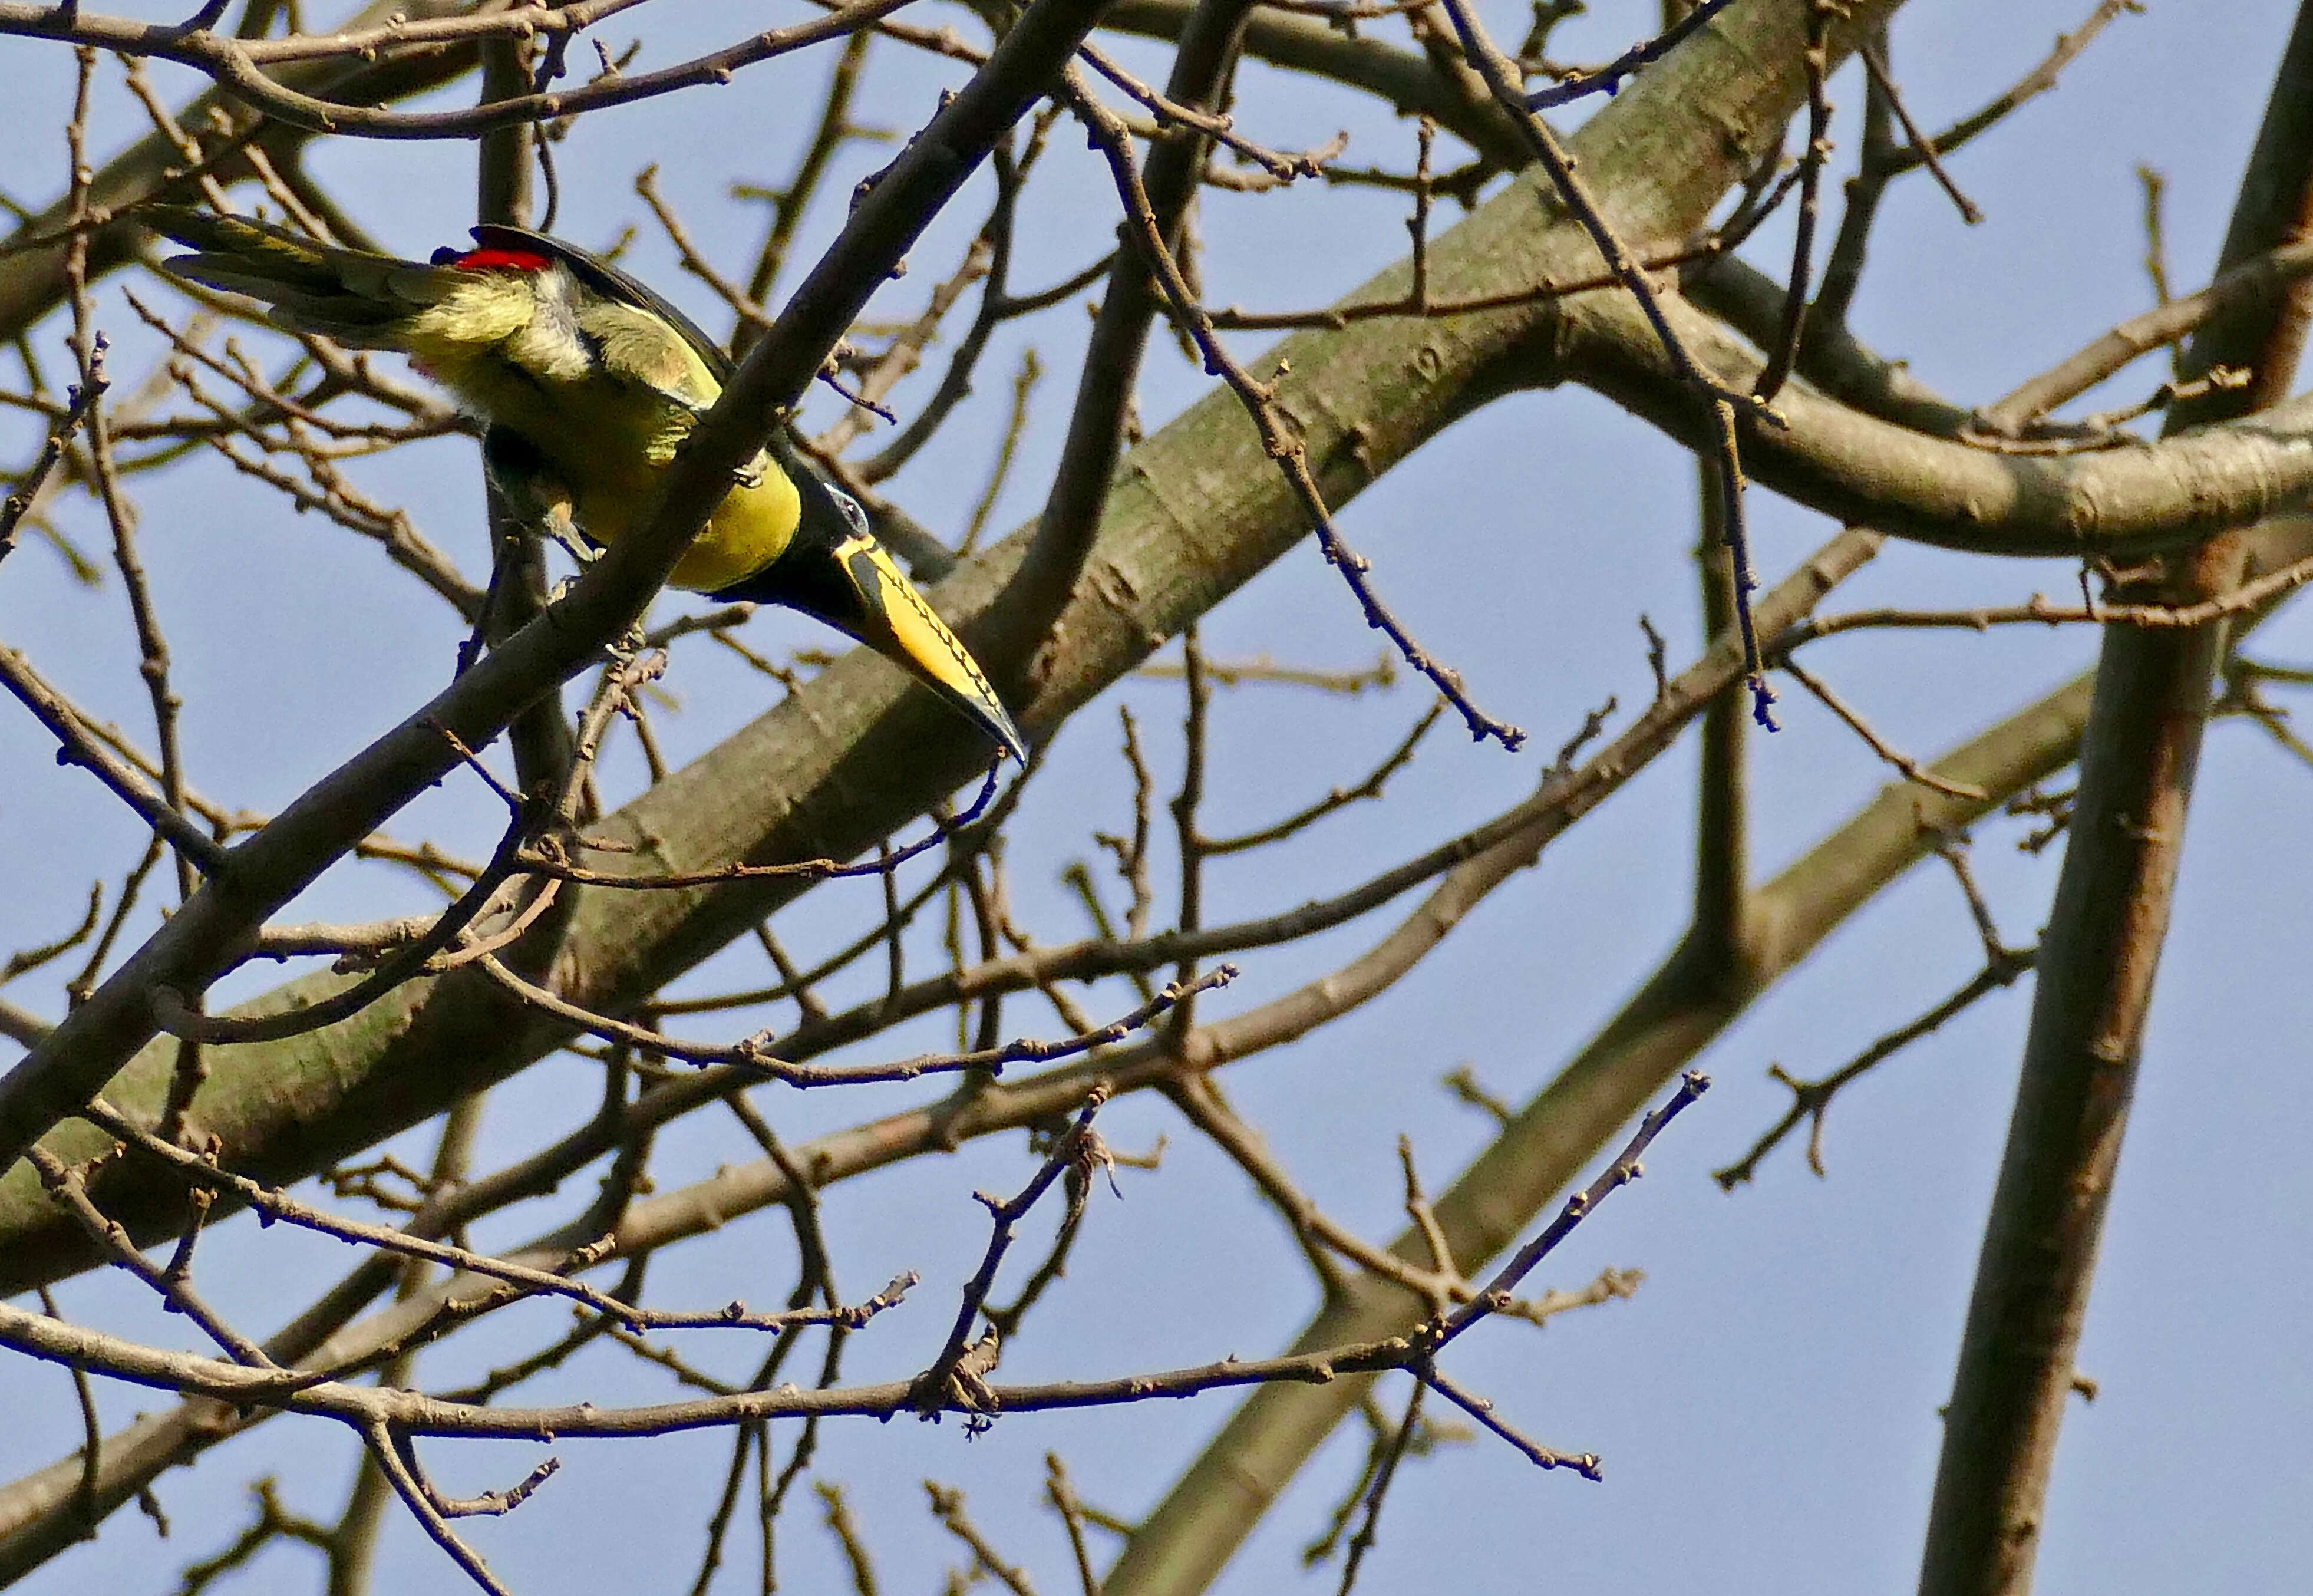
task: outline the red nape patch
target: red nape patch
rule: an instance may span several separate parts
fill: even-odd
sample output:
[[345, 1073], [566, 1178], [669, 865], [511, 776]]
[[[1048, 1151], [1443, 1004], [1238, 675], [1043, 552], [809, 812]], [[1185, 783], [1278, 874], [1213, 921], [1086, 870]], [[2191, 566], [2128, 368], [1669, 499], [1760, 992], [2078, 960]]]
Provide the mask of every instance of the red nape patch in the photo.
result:
[[504, 269], [528, 272], [540, 272], [548, 269], [553, 262], [544, 255], [526, 251], [484, 247], [456, 256], [449, 263], [458, 268], [470, 270]]

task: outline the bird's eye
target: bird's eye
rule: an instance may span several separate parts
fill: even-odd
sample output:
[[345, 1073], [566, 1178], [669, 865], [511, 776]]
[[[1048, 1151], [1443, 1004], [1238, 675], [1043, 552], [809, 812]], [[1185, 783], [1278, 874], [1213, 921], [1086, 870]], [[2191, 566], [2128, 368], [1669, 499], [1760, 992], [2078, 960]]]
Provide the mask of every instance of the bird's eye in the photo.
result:
[[841, 512], [855, 532], [864, 535], [872, 534], [867, 516], [857, 500], [843, 491], [831, 489], [831, 493]]

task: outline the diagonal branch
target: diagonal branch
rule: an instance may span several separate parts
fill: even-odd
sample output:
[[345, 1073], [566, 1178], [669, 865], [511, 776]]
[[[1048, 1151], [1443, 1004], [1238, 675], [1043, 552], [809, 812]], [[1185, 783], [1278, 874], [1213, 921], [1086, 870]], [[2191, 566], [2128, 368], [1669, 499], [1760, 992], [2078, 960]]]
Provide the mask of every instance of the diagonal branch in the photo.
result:
[[[2028, 1591], [2046, 1510], [2046, 1493], [2128, 1114], [2181, 856], [2199, 749], [2229, 624], [2222, 619], [2187, 630], [2108, 627], [2101, 651], [2063, 865], [2041, 952], [2017, 1102], [1983, 1240], [1946, 1423], [1920, 1578], [1922, 1596], [1974, 1596]], [[2313, 2], [2300, 6], [2221, 255], [2221, 271], [2301, 234], [2313, 218]], [[2219, 365], [2247, 365], [2257, 374], [2247, 389], [2216, 392], [2170, 412], [2169, 430], [2270, 406], [2285, 395], [2313, 304], [2303, 288], [2209, 323], [2190, 345], [2181, 375], [2195, 378]], [[2248, 551], [2242, 537], [2221, 537], [2148, 583], [2161, 599], [2186, 604], [2218, 596], [2241, 581]]]
[[[983, 767], [971, 737], [878, 660], [854, 656], [595, 829], [664, 873], [745, 860], [854, 856]], [[1127, 456], [1036, 702], [1021, 707], [1027, 725], [1047, 730], [1303, 538], [1306, 524], [1231, 394], [1211, 394]], [[221, 1050], [197, 1109], [229, 1168], [289, 1180], [524, 1066], [567, 1036], [566, 1027], [525, 1020], [479, 971], [411, 983], [349, 1027], [301, 1043]], [[1696, 228], [1806, 93], [1797, 53], [1805, 9], [1792, 0], [1750, 0], [1717, 24], [1743, 37], [1738, 48], [1703, 31], [1582, 126], [1571, 147], [1631, 237], [1680, 237]], [[1564, 308], [1536, 304], [1443, 324], [1376, 324], [1296, 335], [1280, 348], [1312, 402], [1294, 409], [1327, 502], [1341, 505], [1464, 413], [1507, 361], [1561, 322]], [[612, 904], [582, 893], [562, 958], [583, 980], [562, 990], [593, 1012], [621, 1013], [804, 890], [798, 883], [749, 882]], [[1521, 182], [1429, 244], [1432, 289], [1458, 296], [1587, 271], [1596, 259], [1586, 237], [1537, 206], [1535, 188]], [[23, 1270], [45, 1274], [77, 1257], [25, 1174], [0, 1178], [0, 1250]], [[1025, 546], [1017, 533], [943, 583], [937, 596], [978, 651], [980, 626]], [[107, 1188], [106, 1210], [128, 1225], [167, 1235], [170, 1192], [156, 1185], [139, 1195]], [[105, 1095], [131, 1114], [160, 1095], [150, 1051]], [[319, 976], [278, 989], [256, 1006], [273, 1009], [328, 995], [343, 978]], [[1399, 267], [1357, 294], [1359, 300], [1403, 295], [1408, 274]], [[1889, 7], [1858, 4], [1864, 22]]]
[[1098, 16], [1097, 0], [1038, 0], [963, 91], [948, 102], [856, 207], [842, 234], [793, 295], [775, 331], [757, 345], [667, 472], [642, 524], [597, 560], [566, 597], [473, 666], [430, 704], [316, 786], [233, 853], [232, 869], [201, 892], [0, 1083], [0, 1165], [13, 1164], [35, 1139], [94, 1094], [154, 1034], [156, 995], [172, 990], [190, 1000], [233, 962], [231, 951], [354, 843], [455, 766], [436, 729], [444, 727], [471, 746], [484, 746], [535, 699], [585, 666], [602, 645], [631, 627], [741, 470], [762, 447], [878, 285], [1002, 136], [1031, 105]]

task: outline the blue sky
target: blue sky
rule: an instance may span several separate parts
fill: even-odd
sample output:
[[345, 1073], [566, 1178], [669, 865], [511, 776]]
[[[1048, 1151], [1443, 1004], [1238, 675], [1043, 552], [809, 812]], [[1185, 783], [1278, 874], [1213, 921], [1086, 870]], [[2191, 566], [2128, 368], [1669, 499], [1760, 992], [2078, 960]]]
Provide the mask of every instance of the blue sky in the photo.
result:
[[[1604, 1483], [1538, 1474], [1499, 1445], [1456, 1446], [1407, 1468], [1362, 1579], [1368, 1591], [1526, 1591], [1541, 1582], [1839, 1593], [1913, 1581], [1954, 1358], [2030, 1001], [2024, 986], [1987, 1001], [1840, 1098], [1819, 1182], [1790, 1146], [1731, 1197], [1709, 1179], [1782, 1109], [1766, 1065], [1818, 1076], [1967, 979], [1979, 952], [1951, 880], [1924, 868], [1859, 914], [1699, 1061], [1719, 1084], [1549, 1267], [1547, 1284], [1577, 1286], [1608, 1265], [1647, 1272], [1636, 1297], [1533, 1328], [1497, 1325], [1456, 1347], [1455, 1371], [1547, 1442], [1605, 1457]], [[2311, 1309], [2302, 958], [2313, 774], [2238, 719], [2213, 727], [2081, 1363], [2101, 1393], [2067, 1419], [2036, 1587], [2043, 1592], [2298, 1589], [2313, 1548], [2312, 1396], [2292, 1327]], [[1385, 802], [1349, 811], [1291, 848], [1213, 870], [1210, 919], [1271, 913], [1366, 874], [1514, 803], [1592, 706], [1646, 701], [1641, 612], [1693, 652], [1693, 466], [1658, 433], [1570, 387], [1506, 398], [1463, 422], [1348, 507], [1341, 521], [1390, 599], [1492, 711], [1535, 732], [1522, 755], [1439, 734]], [[2290, 17], [2280, 0], [2154, 4], [2123, 18], [2043, 97], [1951, 163], [1987, 219], [1971, 229], [1922, 176], [1889, 198], [1855, 325], [1947, 395], [1983, 403], [2147, 303], [2138, 163], [2166, 173], [2172, 280], [2205, 281]], [[1407, 1134], [1434, 1189], [1486, 1142], [1490, 1124], [1435, 1084], [1462, 1063], [1513, 1101], [1537, 1091], [1671, 948], [1686, 911], [1694, 760], [1683, 745], [1504, 888], [1382, 1001], [1227, 1075], [1226, 1089], [1328, 1212], [1384, 1239], [1402, 1224], [1394, 1142]], [[228, 803], [277, 807], [435, 690], [458, 637], [454, 617], [359, 545], [204, 460], [149, 494], [143, 537], [177, 663], [195, 779]], [[1315, 1301], [1291, 1243], [1242, 1177], [1156, 1100], [1130, 1099], [1103, 1118], [1117, 1146], [1168, 1150], [1096, 1200], [1085, 1248], [1005, 1362], [1007, 1379], [1104, 1374], [1278, 1350]], [[974, 1517], [1045, 1592], [1071, 1588], [1065, 1541], [1040, 1499], [1046, 1451], [1064, 1455], [1085, 1497], [1128, 1518], [1144, 1512], [1227, 1412], [1220, 1396], [1114, 1414], [1012, 1417], [976, 1440], [952, 1424], [831, 1426], [819, 1468], [847, 1487], [892, 1590], [930, 1587], [956, 1552], [924, 1511], [925, 1477], [967, 1490]], [[559, 150], [566, 236], [596, 248], [638, 226], [628, 263], [719, 328], [629, 187], [645, 161], [720, 260], [743, 260], [756, 221], [721, 198], [730, 182], [778, 181], [808, 131], [821, 66], [809, 61], [585, 121]], [[686, 1589], [727, 1442], [687, 1437], [561, 1448], [566, 1468], [529, 1505], [471, 1536], [515, 1590]], [[912, 1266], [926, 1284], [853, 1345], [851, 1376], [905, 1373], [936, 1349], [984, 1231], [973, 1189], [1012, 1190], [1033, 1168], [1018, 1137], [838, 1186], [826, 1205], [845, 1289], [860, 1295]], [[1814, 661], [1898, 745], [1925, 755], [2088, 666], [2095, 639], [2071, 632], [1842, 641]], [[1349, 701], [1272, 686], [1223, 693], [1215, 709], [1210, 831], [1250, 828], [1365, 773], [1424, 706], [1403, 686]], [[168, 1569], [230, 1539], [248, 1478], [270, 1471], [298, 1511], [334, 1514], [353, 1454], [340, 1435], [276, 1424], [159, 1485], [177, 1532], [161, 1551], [135, 1512], [26, 1583], [27, 1591], [171, 1589]], [[1010, 874], [1022, 918], [1051, 941], [1082, 930], [1057, 872], [1130, 815], [1114, 706], [1135, 710], [1165, 793], [1179, 779], [1178, 684], [1133, 678], [1070, 723], [1016, 829]], [[1403, 252], [1396, 196], [1315, 189], [1206, 204], [1209, 300], [1263, 307], [1324, 304]], [[12, 839], [0, 949], [55, 936], [136, 835], [21, 713], [0, 713], [0, 832]], [[981, 370], [982, 402], [893, 483], [893, 495], [936, 531], [960, 532], [989, 470], [1010, 373], [1031, 342], [1050, 374], [993, 528], [1016, 526], [1040, 505], [1086, 322], [1074, 308], [1004, 332]], [[0, 637], [124, 727], [148, 726], [119, 585], [83, 588], [36, 542], [0, 567]], [[1939, 127], [2010, 84], [2089, 7], [1918, 0], [1897, 23], [1894, 67], [1921, 122]], [[1770, 876], [1880, 789], [1889, 772], [1825, 714], [1787, 692], [1785, 731], [1754, 742], [1755, 869]], [[1371, 662], [1376, 640], [1312, 548], [1300, 548], [1212, 613], [1209, 650], [1343, 668]], [[462, 235], [472, 193], [465, 148], [341, 141], [315, 160], [380, 236], [411, 255]], [[1349, 162], [1407, 165], [1412, 130], [1338, 92], [1255, 66], [1241, 84], [1240, 125], [1265, 143], [1304, 148], [1350, 128]], [[268, 1332], [345, 1265], [330, 1247], [237, 1222], [204, 1244], [205, 1277], [245, 1325]], [[1016, 283], [1056, 281], [1106, 246], [1111, 213], [1098, 167], [1064, 125], [1032, 199]], [[2003, 602], [2071, 590], [2071, 571], [1890, 546], [1838, 604]], [[1297, 1561], [1359, 1461], [1344, 1430], [1273, 1510], [1218, 1587], [1235, 1592], [1332, 1588]], [[782, 1294], [792, 1250], [782, 1218], [758, 1214], [663, 1259], [652, 1285], [667, 1303]], [[471, 454], [453, 441], [368, 472], [471, 570], [484, 564]], [[674, 759], [697, 755], [763, 708], [766, 684], [703, 647], [680, 657], [659, 727]], [[484, 1159], [516, 1156], [592, 1105], [592, 1071], [566, 1059], [500, 1089], [486, 1117]], [[64, 1375], [20, 1366], [6, 1379], [0, 1476], [47, 1462], [78, 1442]], [[2044, 917], [2056, 859], [2018, 852], [2024, 822], [1981, 827], [1975, 861], [2009, 941], [2028, 942]], [[1208, 1014], [1253, 1004], [1335, 966], [1379, 936], [1380, 920], [1255, 957]], [[559, 1333], [559, 1312], [536, 1306], [428, 1356], [423, 1379], [449, 1386]], [[887, 45], [870, 64], [862, 118], [905, 130], [927, 115], [942, 73]], [[53, 129], [70, 82], [63, 51], [8, 40], [0, 71], [26, 128]], [[362, 920], [424, 904], [392, 876], [345, 868], [317, 885], [292, 918]], [[778, 927], [799, 951], [840, 945], [878, 912], [866, 883], [814, 893]], [[765, 1100], [791, 1140], [859, 1121], [923, 1095], [896, 1089]], [[728, 9], [670, 0], [634, 16], [652, 65], [725, 40]], [[669, 1134], [654, 1169], [662, 1189], [754, 1153], [734, 1127], [703, 1121]], [[496, 835], [495, 799], [453, 786], [395, 823], [476, 851]], [[537, 1461], [538, 1448], [434, 1443], [427, 1451], [453, 1491], [506, 1486]], [[786, 1589], [844, 1589], [834, 1547], [805, 1499], [781, 1531]], [[62, 1287], [66, 1315], [191, 1345], [116, 1279]], [[1760, 568], [1772, 582], [1834, 529], [1755, 494]], [[1558, 54], [1604, 57], [1644, 31], [1654, 8], [1606, 0], [1558, 35]], [[453, 1589], [439, 1552], [394, 1515], [377, 1588]], [[0, 153], [0, 188], [41, 204], [59, 187], [61, 141], [46, 133]], [[650, 1400], [664, 1382], [604, 1355], [574, 1364], [556, 1395]], [[986, 204], [975, 187], [919, 250], [895, 310], [955, 257]], [[1153, 428], [1208, 382], [1159, 339], [1140, 398]], [[274, 1549], [221, 1590], [308, 1589], [312, 1556]], [[2287, 612], [2256, 639], [2260, 657], [2303, 661], [2313, 637]], [[118, 292], [100, 303], [127, 372], [149, 348]], [[737, 949], [695, 974], [683, 991], [751, 984], [761, 961]], [[1836, 81], [1842, 161], [1857, 144], [1861, 80]], [[775, 615], [748, 635], [774, 652], [822, 639]], [[2124, 403], [2163, 375], [2148, 362], [2084, 406]], [[756, 1349], [694, 1338], [685, 1350], [729, 1373]], [[631, 792], [641, 770], [630, 740], [614, 745], [605, 785]], [[135, 107], [113, 91], [95, 144], [116, 148]], [[554, 1222], [526, 1210], [482, 1229], [486, 1246]], [[34, 435], [0, 413], [0, 460], [28, 459]], [[743, 1588], [755, 1551], [743, 1536], [717, 1590]], [[101, 548], [92, 507], [66, 502], [66, 526]], [[887, 157], [855, 145], [831, 192]], [[154, 1396], [104, 1389], [115, 1423]], [[1770, 227], [1751, 254], [1780, 263], [1789, 234]], [[879, 1046], [939, 1045], [934, 1021]], [[52, 993], [29, 983], [9, 995], [53, 1015]]]

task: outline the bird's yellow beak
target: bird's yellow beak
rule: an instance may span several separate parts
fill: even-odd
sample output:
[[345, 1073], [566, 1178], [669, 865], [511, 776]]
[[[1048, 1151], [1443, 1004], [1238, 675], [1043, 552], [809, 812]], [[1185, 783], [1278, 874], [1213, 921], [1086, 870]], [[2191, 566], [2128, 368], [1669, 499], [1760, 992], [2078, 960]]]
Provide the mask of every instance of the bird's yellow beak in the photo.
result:
[[859, 533], [844, 539], [833, 551], [834, 560], [858, 601], [851, 613], [822, 617], [901, 666], [992, 735], [1016, 760], [1026, 761], [1025, 742], [973, 657], [899, 568], [887, 550], [870, 534]]
[[752, 575], [708, 594], [717, 600], [772, 603], [799, 611], [837, 629], [894, 662], [985, 730], [1018, 761], [1027, 760], [1025, 741], [972, 653], [933, 610], [873, 533], [863, 508], [775, 444], [772, 458], [797, 491], [794, 520], [777, 557]]

